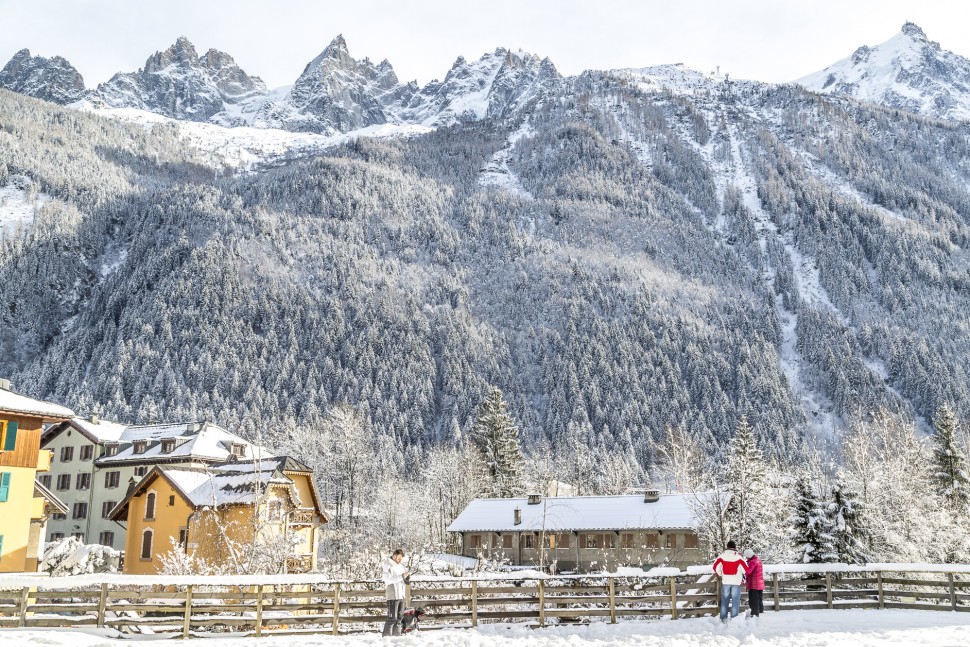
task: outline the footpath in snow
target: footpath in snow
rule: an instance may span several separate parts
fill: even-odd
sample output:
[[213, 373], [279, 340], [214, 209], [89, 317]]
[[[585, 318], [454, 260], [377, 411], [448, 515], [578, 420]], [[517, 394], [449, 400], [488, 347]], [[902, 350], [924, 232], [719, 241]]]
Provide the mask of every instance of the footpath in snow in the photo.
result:
[[[811, 610], [803, 611], [768, 612], [759, 619], [737, 618], [725, 627], [715, 618], [675, 620], [627, 620], [614, 625], [599, 622], [583, 626], [566, 626], [532, 629], [524, 625], [488, 625], [473, 629], [428, 630], [399, 638], [385, 639], [377, 633], [334, 636], [310, 635], [252, 638], [230, 637], [199, 640], [198, 644], [208, 647], [376, 647], [380, 645], [419, 645], [423, 647], [507, 647], [523, 645], [542, 647], [577, 647], [583, 645], [626, 647], [678, 646], [732, 647], [742, 645], [765, 647], [878, 647], [886, 646], [963, 647], [970, 645], [970, 613], [896, 610]], [[0, 646], [115, 647], [126, 642], [97, 634], [58, 630], [0, 630]]]

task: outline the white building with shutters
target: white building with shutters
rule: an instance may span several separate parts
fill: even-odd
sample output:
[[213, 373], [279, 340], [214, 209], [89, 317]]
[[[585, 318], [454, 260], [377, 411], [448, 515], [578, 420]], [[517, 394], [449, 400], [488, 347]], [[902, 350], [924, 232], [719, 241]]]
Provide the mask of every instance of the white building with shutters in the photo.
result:
[[38, 480], [59, 497], [67, 507], [67, 513], [53, 515], [47, 525], [47, 541], [55, 541], [66, 536], [75, 536], [89, 544], [101, 544], [122, 551], [125, 546], [125, 527], [109, 518], [110, 511], [124, 499], [130, 484], [139, 481], [154, 466], [176, 465], [197, 466], [232, 460], [250, 460], [271, 455], [268, 451], [252, 444], [223, 428], [208, 422], [168, 423], [149, 425], [127, 425], [101, 420], [96, 415], [85, 418], [76, 417], [48, 428], [43, 435], [42, 446], [54, 453], [50, 470]]

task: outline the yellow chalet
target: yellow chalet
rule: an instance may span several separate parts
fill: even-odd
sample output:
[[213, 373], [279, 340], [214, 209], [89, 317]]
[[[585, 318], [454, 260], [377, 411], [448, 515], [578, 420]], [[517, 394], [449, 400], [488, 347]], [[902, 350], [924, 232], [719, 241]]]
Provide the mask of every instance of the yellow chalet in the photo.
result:
[[111, 519], [127, 525], [124, 572], [130, 574], [152, 574], [161, 572], [166, 564], [182, 561], [196, 571], [209, 567], [225, 572], [306, 572], [315, 570], [320, 526], [329, 521], [313, 482], [313, 473], [309, 467], [289, 457], [275, 457], [260, 460], [218, 463], [205, 466], [155, 466], [136, 484], [132, 484], [127, 495], [110, 514]]
[[41, 437], [43, 425], [48, 422], [60, 422], [75, 416], [70, 409], [51, 403], [33, 399], [12, 391], [8, 380], [0, 380], [0, 572], [36, 572], [43, 553], [45, 528], [48, 516], [53, 512], [66, 513], [66, 508], [49, 490], [37, 481], [37, 472], [46, 472], [50, 468], [51, 452], [41, 449]]

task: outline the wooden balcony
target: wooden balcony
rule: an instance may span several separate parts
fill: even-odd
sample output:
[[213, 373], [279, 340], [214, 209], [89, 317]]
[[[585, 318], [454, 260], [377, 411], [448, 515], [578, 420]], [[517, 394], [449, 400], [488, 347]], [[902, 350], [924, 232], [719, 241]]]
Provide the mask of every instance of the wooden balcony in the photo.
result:
[[290, 514], [290, 526], [305, 525], [311, 525], [315, 522], [316, 516], [315, 511], [311, 508], [301, 508], [294, 511]]

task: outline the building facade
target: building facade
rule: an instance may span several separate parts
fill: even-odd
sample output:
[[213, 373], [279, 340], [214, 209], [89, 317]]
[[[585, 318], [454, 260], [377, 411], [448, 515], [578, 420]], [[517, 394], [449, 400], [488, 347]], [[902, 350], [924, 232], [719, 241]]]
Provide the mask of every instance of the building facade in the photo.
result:
[[614, 569], [623, 566], [646, 568], [663, 565], [681, 568], [708, 561], [707, 547], [695, 530], [697, 520], [694, 512], [712, 493], [661, 494], [653, 489], [644, 494], [612, 496], [545, 497], [538, 495], [518, 498], [473, 500], [447, 529], [460, 535], [461, 553], [466, 556], [556, 571], [588, 572]]
[[110, 516], [127, 527], [124, 572], [128, 574], [153, 574], [161, 572], [167, 563], [177, 562], [180, 554], [221, 571], [234, 572], [308, 572], [316, 569], [320, 526], [329, 521], [314, 485], [311, 469], [289, 457], [275, 457], [270, 459], [221, 463], [203, 467], [175, 466], [155, 466], [127, 495]]
[[251, 460], [258, 455], [269, 453], [226, 430], [209, 422], [170, 423], [149, 425], [127, 425], [101, 420], [96, 415], [85, 418], [75, 417], [49, 427], [43, 436], [43, 446], [54, 453], [50, 471], [41, 478], [42, 484], [63, 499], [68, 509], [65, 514], [55, 514], [48, 524], [46, 541], [55, 541], [66, 536], [75, 536], [85, 543], [105, 545], [121, 551], [125, 546], [125, 528], [110, 519], [110, 513], [124, 497], [131, 482], [141, 480], [154, 465], [181, 465], [200, 466], [230, 459]]
[[0, 380], [0, 572], [36, 572], [43, 555], [45, 525], [50, 514], [64, 510], [63, 506], [37, 479], [37, 475], [49, 470], [51, 453], [40, 448], [43, 424], [51, 422], [59, 422], [74, 415], [70, 409], [54, 404], [33, 399], [13, 392], [7, 380]]

